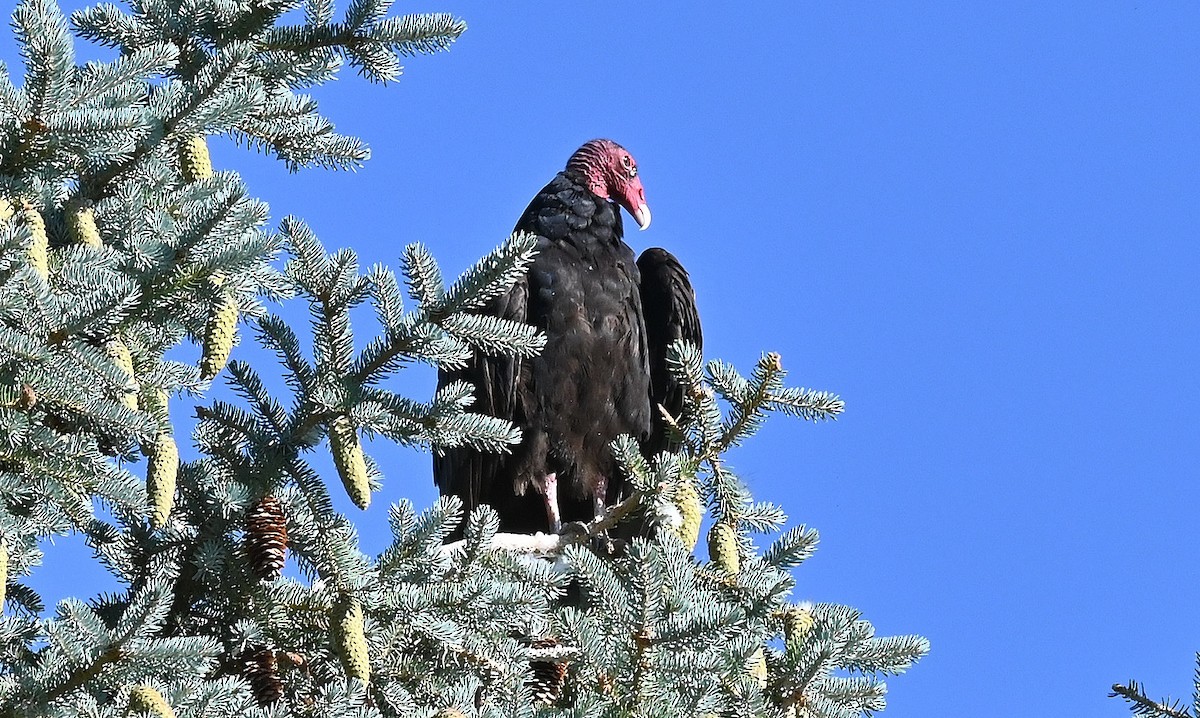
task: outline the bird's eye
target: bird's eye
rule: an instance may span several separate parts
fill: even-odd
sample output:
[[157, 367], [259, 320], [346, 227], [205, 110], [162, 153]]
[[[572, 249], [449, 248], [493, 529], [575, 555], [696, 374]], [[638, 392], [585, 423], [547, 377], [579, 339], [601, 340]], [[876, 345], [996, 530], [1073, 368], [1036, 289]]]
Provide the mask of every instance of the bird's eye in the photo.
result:
[[630, 178], [633, 178], [637, 176], [637, 168], [630, 155], [624, 155], [621, 159], [623, 167]]

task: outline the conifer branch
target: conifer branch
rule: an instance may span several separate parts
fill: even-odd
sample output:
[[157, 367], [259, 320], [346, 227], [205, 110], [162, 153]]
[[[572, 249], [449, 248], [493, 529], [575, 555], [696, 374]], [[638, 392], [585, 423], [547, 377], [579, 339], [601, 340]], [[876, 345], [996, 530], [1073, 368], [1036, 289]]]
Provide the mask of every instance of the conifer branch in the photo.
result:
[[[161, 140], [141, 142], [124, 161], [118, 162], [92, 176], [81, 178], [80, 185], [83, 190], [79, 196], [94, 201], [98, 201], [112, 193], [110, 188], [136, 169], [151, 153], [157, 149]], [[228, 81], [244, 68], [242, 62], [231, 62], [224, 65], [210, 80], [205, 88], [200, 88], [172, 116], [161, 118], [161, 138], [175, 138], [179, 125], [183, 124], [190, 114], [215, 97]]]
[[85, 685], [99, 674], [105, 667], [122, 659], [123, 655], [121, 645], [117, 644], [109, 647], [97, 655], [89, 664], [77, 669], [67, 676], [66, 680], [37, 696], [38, 701], [43, 705], [48, 705], [56, 700]]
[[382, 21], [377, 25], [362, 21], [343, 24], [278, 27], [258, 46], [261, 51], [303, 52], [318, 48], [357, 50], [372, 43], [381, 43], [403, 51], [415, 51], [429, 54], [447, 49], [466, 29], [466, 23], [448, 14], [440, 13], [431, 15], [411, 15]]
[[1157, 702], [1149, 698], [1143, 686], [1135, 680], [1131, 680], [1128, 684], [1114, 684], [1109, 697], [1120, 697], [1130, 704], [1131, 709], [1135, 715], [1146, 716], [1153, 718], [1193, 718], [1191, 711], [1177, 701], [1165, 701]]

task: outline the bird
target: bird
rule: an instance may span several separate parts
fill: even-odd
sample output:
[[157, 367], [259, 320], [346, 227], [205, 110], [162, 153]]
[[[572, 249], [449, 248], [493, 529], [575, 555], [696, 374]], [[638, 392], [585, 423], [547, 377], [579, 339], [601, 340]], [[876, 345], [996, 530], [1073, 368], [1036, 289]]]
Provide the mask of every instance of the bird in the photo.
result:
[[651, 215], [636, 161], [624, 147], [606, 138], [586, 142], [569, 157], [564, 169], [534, 196], [513, 230], [536, 234], [536, 255], [527, 270], [509, 290], [476, 311], [534, 325], [546, 335], [545, 347], [537, 357], [525, 358], [487, 356], [477, 351], [465, 368], [439, 371], [438, 387], [465, 380], [475, 385], [475, 411], [508, 420], [521, 429], [521, 439], [508, 454], [486, 453], [464, 445], [434, 452], [434, 478], [440, 494], [460, 497], [465, 515], [481, 504], [491, 505], [499, 515], [501, 531], [514, 533], [561, 532], [565, 522], [590, 522], [631, 491], [609, 445], [621, 433], [633, 436], [646, 456], [671, 447], [672, 434], [661, 413], [679, 416], [684, 394], [667, 368], [667, 346], [680, 338], [700, 347], [702, 338], [694, 290], [684, 266], [666, 249], [650, 248], [637, 257], [623, 238], [623, 208], [643, 231], [650, 225]]

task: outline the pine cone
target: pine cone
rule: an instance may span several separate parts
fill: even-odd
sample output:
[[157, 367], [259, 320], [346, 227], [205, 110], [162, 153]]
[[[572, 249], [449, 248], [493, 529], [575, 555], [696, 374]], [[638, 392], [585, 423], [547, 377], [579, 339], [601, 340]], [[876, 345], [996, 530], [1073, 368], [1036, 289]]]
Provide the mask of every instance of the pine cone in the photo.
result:
[[359, 508], [365, 510], [370, 504], [371, 496], [364, 456], [358, 437], [349, 417], [342, 415], [332, 421], [329, 428], [329, 439], [333, 460], [348, 495]]
[[760, 689], [765, 689], [768, 682], [768, 673], [764, 650], [760, 646], [750, 657], [747, 662], [747, 670], [749, 674], [756, 682]]
[[205, 136], [197, 135], [191, 137], [179, 146], [179, 152], [180, 170], [186, 182], [194, 182], [209, 178], [213, 175], [213, 170]]
[[682, 518], [680, 525], [675, 529], [675, 533], [689, 550], [694, 550], [698, 540], [701, 522], [704, 514], [704, 509], [692, 480], [684, 477], [675, 488], [672, 499]]
[[305, 667], [307, 664], [307, 659], [300, 653], [289, 651], [281, 650], [276, 653], [276, 660], [281, 668], [288, 670]]
[[13, 406], [20, 411], [28, 411], [37, 405], [38, 398], [35, 390], [30, 384], [22, 384], [17, 398]]
[[104, 246], [96, 224], [93, 208], [90, 204], [83, 204], [72, 209], [67, 216], [68, 227], [72, 239], [77, 243], [97, 248]]
[[238, 317], [238, 304], [235, 297], [225, 294], [206, 325], [200, 369], [201, 379], [209, 380], [217, 376], [227, 363], [235, 342]]
[[[548, 705], [556, 703], [562, 693], [567, 674], [568, 666], [566, 662], [541, 661], [531, 661], [532, 677], [531, 681], [527, 684], [533, 695], [535, 703]], [[540, 649], [553, 648], [559, 645], [557, 639], [550, 637], [535, 640], [531, 643], [531, 647]]]
[[160, 718], [175, 718], [175, 713], [159, 691], [149, 686], [144, 685], [134, 688], [129, 695], [129, 712], [149, 712]]
[[367, 643], [365, 639], [363, 614], [360, 602], [352, 596], [344, 595], [332, 607], [331, 624], [334, 651], [342, 661], [347, 676], [358, 679], [364, 683], [370, 683], [370, 667]]
[[[161, 430], [170, 430], [169, 399], [168, 393], [159, 387], [149, 387], [141, 389], [137, 396], [140, 410], [149, 414]], [[143, 452], [149, 455], [150, 451], [143, 445]]]
[[12, 220], [15, 216], [15, 210], [13, 205], [6, 197], [0, 197], [0, 221], [5, 221]]
[[245, 552], [252, 571], [260, 580], [273, 581], [279, 577], [285, 562], [287, 539], [286, 519], [282, 503], [275, 496], [267, 494], [260, 499], [246, 515]]
[[435, 718], [466, 718], [465, 714], [455, 708], [446, 707], [440, 710], [435, 714]]
[[138, 394], [132, 355], [127, 345], [119, 339], [114, 339], [107, 344], [105, 348], [108, 355], [118, 367], [125, 371], [129, 376], [129, 381], [126, 388], [133, 387], [133, 391], [126, 391], [119, 397], [119, 401], [127, 408], [135, 412], [138, 408]]
[[150, 525], [156, 529], [164, 527], [173, 506], [179, 462], [178, 450], [172, 432], [165, 431], [159, 433], [151, 449], [146, 479], [147, 489], [151, 507]]
[[273, 650], [261, 646], [256, 648], [247, 648], [242, 655], [242, 660], [245, 677], [250, 684], [254, 696], [261, 706], [267, 706], [279, 700], [283, 693], [283, 685], [278, 674], [278, 666], [276, 656]]
[[44, 280], [48, 279], [48, 256], [49, 248], [48, 237], [44, 220], [34, 205], [28, 201], [24, 201], [22, 215], [25, 223], [31, 233], [31, 243], [28, 249], [28, 257], [30, 264], [34, 269]]
[[710, 560], [726, 573], [735, 576], [740, 570], [739, 550], [736, 532], [733, 526], [728, 523], [722, 521], [713, 524], [708, 535], [708, 543]]
[[785, 644], [789, 651], [797, 650], [803, 644], [804, 640], [814, 626], [815, 622], [811, 609], [805, 606], [790, 606], [784, 614], [784, 626]]
[[7, 543], [5, 537], [0, 537], [0, 614], [3, 613], [4, 604], [6, 596], [6, 590], [8, 574], [8, 563], [9, 557]]

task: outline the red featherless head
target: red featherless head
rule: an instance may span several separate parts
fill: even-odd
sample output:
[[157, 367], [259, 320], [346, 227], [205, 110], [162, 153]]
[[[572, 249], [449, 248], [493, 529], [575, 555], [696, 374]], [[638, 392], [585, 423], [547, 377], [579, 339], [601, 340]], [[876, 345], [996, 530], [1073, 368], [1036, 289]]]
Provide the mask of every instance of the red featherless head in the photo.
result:
[[646, 229], [650, 224], [651, 216], [636, 162], [628, 151], [618, 144], [609, 139], [596, 139], [588, 142], [575, 151], [568, 161], [566, 169], [582, 177], [591, 191], [602, 198], [610, 199], [626, 209], [638, 224], [640, 229]]

